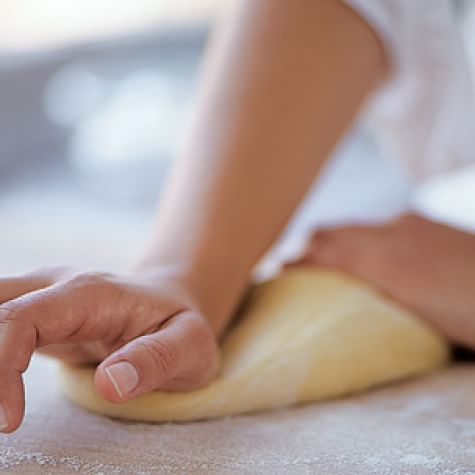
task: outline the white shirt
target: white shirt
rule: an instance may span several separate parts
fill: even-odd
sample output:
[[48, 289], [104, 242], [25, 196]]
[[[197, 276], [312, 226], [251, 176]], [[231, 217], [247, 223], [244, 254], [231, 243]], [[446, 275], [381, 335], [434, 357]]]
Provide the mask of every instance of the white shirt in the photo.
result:
[[389, 79], [370, 100], [363, 114], [363, 119], [373, 130], [391, 155], [405, 162], [412, 177], [418, 179], [475, 161], [475, 109], [470, 72], [453, 4], [450, 0], [344, 0], [366, 20], [382, 40], [392, 64], [392, 72]]

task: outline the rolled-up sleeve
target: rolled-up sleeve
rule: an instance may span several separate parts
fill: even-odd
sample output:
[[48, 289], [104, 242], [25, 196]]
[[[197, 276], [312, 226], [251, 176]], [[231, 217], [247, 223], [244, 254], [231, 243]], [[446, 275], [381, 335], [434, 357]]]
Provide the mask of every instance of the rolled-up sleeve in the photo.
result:
[[475, 112], [471, 79], [451, 0], [342, 0], [367, 22], [379, 37], [385, 49], [391, 66], [389, 76], [369, 101], [364, 117], [393, 156], [406, 162], [409, 171], [417, 178], [440, 172], [452, 167], [463, 165], [475, 159], [475, 150], [472, 138], [475, 131]]

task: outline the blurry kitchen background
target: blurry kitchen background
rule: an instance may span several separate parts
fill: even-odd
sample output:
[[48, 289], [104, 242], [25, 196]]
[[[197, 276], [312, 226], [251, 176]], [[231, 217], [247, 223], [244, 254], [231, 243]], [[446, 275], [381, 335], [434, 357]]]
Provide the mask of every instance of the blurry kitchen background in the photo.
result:
[[[0, 31], [0, 274], [21, 272], [47, 264], [71, 264], [83, 268], [122, 269], [132, 262], [150, 227], [153, 213], [193, 101], [200, 60], [210, 29], [224, 0], [1, 0]], [[312, 192], [287, 234], [288, 239], [277, 252], [285, 254], [286, 242], [296, 242], [308, 229], [320, 224], [341, 222], [357, 216], [371, 221], [395, 214], [414, 198], [403, 170], [383, 159], [376, 145], [361, 131], [355, 129], [338, 149], [318, 191]], [[417, 196], [417, 204], [430, 215], [475, 230], [475, 169], [468, 169], [427, 184]], [[475, 46], [469, 34], [475, 30], [474, 16], [466, 18], [467, 46], [475, 63]]]

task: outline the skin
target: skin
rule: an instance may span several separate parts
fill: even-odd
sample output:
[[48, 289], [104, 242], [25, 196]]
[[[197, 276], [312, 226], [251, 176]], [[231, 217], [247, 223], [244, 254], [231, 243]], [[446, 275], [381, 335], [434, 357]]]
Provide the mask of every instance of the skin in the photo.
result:
[[378, 226], [349, 226], [317, 231], [311, 237], [303, 254], [297, 261], [288, 264], [288, 266], [310, 265], [336, 268], [358, 276], [379, 287], [390, 296], [415, 312], [455, 343], [475, 349], [475, 235], [411, 214], [400, 217], [394, 221]]
[[[158, 210], [153, 234], [136, 267], [122, 275], [80, 272], [70, 269], [45, 269], [19, 276], [8, 276], [0, 280], [0, 409], [6, 417], [3, 432], [12, 432], [21, 424], [24, 408], [22, 376], [35, 349], [67, 361], [98, 363], [95, 379], [98, 392], [110, 402], [124, 402], [154, 389], [189, 390], [207, 383], [219, 370], [218, 342], [247, 286], [254, 266], [280, 234], [343, 133], [353, 121], [366, 97], [382, 83], [389, 70], [380, 41], [358, 15], [337, 0], [240, 0], [219, 32], [211, 49], [195, 115], [186, 137], [168, 188]], [[123, 391], [113, 379], [115, 363], [127, 368], [130, 391]]]

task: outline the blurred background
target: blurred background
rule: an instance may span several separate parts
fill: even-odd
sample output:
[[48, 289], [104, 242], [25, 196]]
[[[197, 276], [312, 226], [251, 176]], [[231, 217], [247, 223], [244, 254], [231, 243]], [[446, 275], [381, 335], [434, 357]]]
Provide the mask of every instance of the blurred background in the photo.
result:
[[[119, 270], [131, 263], [150, 229], [152, 216], [193, 102], [200, 62], [210, 31], [225, 2], [216, 0], [81, 0], [3, 0], [0, 25], [0, 274], [17, 273], [48, 264], [71, 264], [86, 268]], [[412, 202], [432, 216], [475, 230], [475, 170], [466, 169], [423, 185], [414, 196], [403, 170], [396, 164], [381, 159], [381, 152], [362, 130], [354, 129], [340, 146], [325, 173], [320, 188], [312, 191], [275, 253], [283, 255], [313, 226], [360, 218], [375, 220], [394, 215]], [[475, 63], [475, 16], [466, 18], [465, 32], [468, 52]]]

